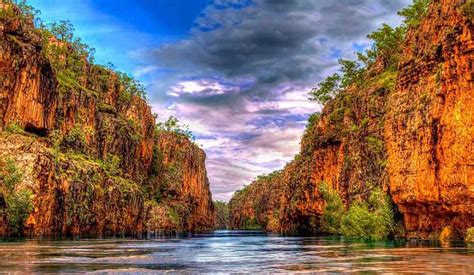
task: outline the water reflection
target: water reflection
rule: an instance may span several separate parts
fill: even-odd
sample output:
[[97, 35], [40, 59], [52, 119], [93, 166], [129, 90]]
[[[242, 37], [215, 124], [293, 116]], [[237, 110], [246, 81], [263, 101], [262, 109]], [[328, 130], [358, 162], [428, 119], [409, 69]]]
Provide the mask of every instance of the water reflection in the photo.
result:
[[474, 270], [474, 247], [460, 243], [440, 244], [436, 242], [410, 241], [375, 242], [371, 243], [346, 240], [336, 237], [287, 237], [255, 231], [217, 231], [213, 233], [148, 240], [126, 239], [87, 239], [75, 240], [5, 239], [0, 241], [0, 271], [52, 272], [113, 271], [131, 272], [160, 271], [213, 272], [290, 272], [301, 271], [305, 272], [318, 271], [341, 272], [356, 271], [381, 272], [398, 272], [405, 271], [417, 273], [440, 272], [468, 273]]

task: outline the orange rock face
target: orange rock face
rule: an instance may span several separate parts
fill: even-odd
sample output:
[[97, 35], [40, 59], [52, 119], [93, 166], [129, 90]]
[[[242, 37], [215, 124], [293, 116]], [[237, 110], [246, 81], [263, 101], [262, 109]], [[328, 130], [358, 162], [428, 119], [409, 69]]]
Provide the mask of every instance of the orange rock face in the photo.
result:
[[[254, 220], [265, 229], [273, 231], [312, 233], [320, 232], [319, 221], [325, 203], [318, 191], [319, 183], [325, 182], [339, 193], [347, 207], [355, 199], [365, 199], [373, 186], [378, 186], [390, 194], [399, 212], [408, 237], [435, 238], [443, 231], [459, 237], [470, 227], [474, 226], [474, 110], [473, 82], [474, 78], [474, 31], [473, 18], [463, 14], [461, 5], [466, 1], [452, 0], [433, 1], [426, 17], [417, 28], [409, 31], [398, 71], [387, 71], [376, 66], [365, 76], [365, 83], [356, 87], [351, 87], [327, 105], [317, 120], [308, 127], [302, 139], [300, 154], [277, 175], [257, 181], [235, 195], [230, 204], [231, 225], [236, 228], [242, 228], [245, 220]], [[267, 226], [272, 218], [277, 226]]]
[[[62, 79], [59, 71], [53, 68], [51, 58], [42, 46], [40, 34], [35, 30], [33, 24], [21, 19], [17, 7], [11, 7], [14, 15], [0, 19], [0, 130], [13, 126], [26, 132], [22, 135], [0, 132], [0, 166], [8, 159], [14, 160], [25, 176], [20, 185], [33, 192], [34, 209], [27, 221], [27, 228], [24, 233], [32, 235], [127, 234], [138, 234], [151, 230], [195, 231], [213, 228], [214, 215], [206, 172], [204, 152], [185, 138], [172, 133], [156, 133], [155, 119], [147, 102], [137, 95], [129, 94], [116, 73], [108, 69], [84, 62], [81, 77], [69, 81], [78, 82], [70, 85]], [[173, 193], [173, 197], [166, 198], [158, 205], [165, 208], [161, 215], [151, 215], [153, 209], [161, 198], [154, 197], [148, 190], [156, 190], [166, 194]], [[8, 234], [3, 210], [6, 206], [0, 198], [0, 235]], [[180, 168], [182, 172], [179, 177], [170, 177], [167, 168], [170, 164]], [[68, 47], [63, 59], [74, 53], [72, 47]], [[160, 220], [159, 226], [148, 221], [153, 218]], [[0, 194], [3, 189], [0, 176]], [[182, 214], [178, 209], [187, 209]], [[172, 190], [179, 190], [175, 195]]]
[[[186, 209], [174, 207], [180, 217], [178, 222], [182, 228], [187, 231], [208, 229], [214, 227], [214, 208], [211, 195], [209, 188], [209, 183], [205, 166], [205, 160], [206, 156], [203, 150], [199, 148], [186, 137], [172, 133], [162, 132], [157, 135], [156, 142], [156, 150], [160, 152], [159, 159], [158, 175], [152, 182], [154, 189], [163, 187], [163, 183], [172, 186], [166, 186], [165, 190], [161, 193], [163, 203], [169, 205], [174, 205], [178, 204], [185, 205]], [[176, 186], [176, 182], [182, 182]]]
[[441, 231], [443, 227], [450, 226], [461, 232], [474, 224], [474, 91], [473, 87], [474, 75], [474, 30], [473, 19], [463, 15], [460, 8], [461, 1], [445, 0], [434, 2], [426, 19], [417, 30], [409, 33], [400, 67], [400, 74], [396, 90], [389, 98], [390, 110], [387, 117], [386, 131], [390, 181], [390, 189], [393, 199], [403, 214], [406, 229], [409, 233], [425, 235], [434, 232]]

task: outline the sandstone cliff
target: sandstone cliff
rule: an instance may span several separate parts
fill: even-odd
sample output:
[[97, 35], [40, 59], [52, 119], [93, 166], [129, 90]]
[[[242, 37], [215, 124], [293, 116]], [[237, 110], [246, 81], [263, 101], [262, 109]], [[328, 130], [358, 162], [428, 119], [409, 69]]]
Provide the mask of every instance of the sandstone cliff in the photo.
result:
[[346, 207], [354, 200], [366, 199], [373, 186], [380, 186], [390, 195], [395, 204], [396, 217], [403, 223], [408, 237], [433, 238], [446, 228], [456, 236], [462, 236], [466, 229], [474, 225], [474, 174], [473, 146], [474, 142], [473, 97], [473, 14], [466, 12], [466, 5], [472, 5], [472, 1], [452, 0], [439, 0], [432, 2], [426, 15], [419, 25], [410, 29], [402, 46], [403, 53], [397, 70], [386, 69], [381, 62], [374, 65], [365, 73], [363, 84], [353, 85], [327, 104], [319, 117], [313, 117], [302, 139], [300, 154], [278, 174], [258, 180], [234, 196], [230, 204], [231, 225], [235, 228], [245, 227], [245, 222], [254, 220], [261, 226], [270, 231], [313, 233], [321, 232], [319, 223], [325, 204], [317, 187], [324, 182], [339, 193]]
[[[189, 231], [211, 229], [214, 215], [204, 161], [205, 153], [185, 137], [157, 129], [154, 117], [147, 103], [137, 92], [136, 83], [126, 76], [104, 67], [93, 64], [71, 44], [56, 38], [44, 30], [35, 28], [30, 18], [24, 15], [17, 7], [2, 0], [0, 22], [0, 129], [0, 181], [2, 185], [0, 200], [0, 234], [13, 233], [8, 224], [8, 199], [21, 190], [31, 191], [32, 209], [22, 233], [33, 235], [129, 234], [160, 230]], [[11, 171], [5, 167], [11, 162], [21, 173], [20, 180], [12, 178]], [[168, 177], [170, 164], [179, 172], [180, 176]], [[157, 188], [163, 193], [174, 194], [164, 199], [155, 197]], [[155, 208], [158, 203], [165, 208], [157, 214]], [[18, 183], [12, 188], [6, 188], [9, 181]], [[186, 209], [186, 213], [179, 212], [175, 208]]]

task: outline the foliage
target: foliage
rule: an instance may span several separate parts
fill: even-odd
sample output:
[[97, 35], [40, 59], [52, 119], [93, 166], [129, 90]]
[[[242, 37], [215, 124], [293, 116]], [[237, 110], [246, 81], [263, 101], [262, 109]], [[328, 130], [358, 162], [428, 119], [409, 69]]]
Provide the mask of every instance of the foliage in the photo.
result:
[[345, 211], [343, 203], [338, 193], [329, 189], [326, 184], [322, 183], [319, 188], [321, 194], [326, 202], [323, 214], [321, 218], [321, 228], [323, 232], [334, 234], [341, 234], [345, 236], [366, 239], [375, 240], [387, 238], [394, 230], [394, 216], [393, 207], [389, 197], [380, 188], [375, 188], [371, 193], [369, 197], [366, 201], [356, 201], [352, 203], [348, 211]]
[[391, 202], [388, 196], [382, 192], [379, 188], [375, 188], [371, 193], [367, 201], [358, 202], [354, 202], [344, 216], [341, 228], [341, 233], [345, 236], [374, 240], [385, 239], [393, 232], [394, 226], [394, 215]]
[[410, 5], [407, 7], [398, 12], [398, 15], [405, 17], [404, 22], [404, 23], [407, 27], [414, 28], [418, 27], [421, 22], [421, 21], [428, 11], [429, 5], [432, 1], [433, 0], [414, 0], [412, 5]]
[[9, 226], [13, 233], [20, 233], [26, 220], [33, 209], [32, 199], [31, 201], [32, 193], [30, 190], [18, 186], [23, 179], [23, 174], [16, 166], [15, 162], [9, 158], [5, 163], [1, 163], [0, 170], [0, 190], [4, 195], [7, 207], [6, 212]]
[[15, 13], [12, 7], [13, 6], [8, 6], [8, 7], [0, 9], [0, 20], [5, 20], [11, 18], [13, 18], [15, 15]]
[[311, 114], [308, 119], [308, 123], [305, 131], [307, 132], [314, 127], [319, 120], [321, 116], [321, 114], [320, 112], [316, 112], [312, 114]]
[[384, 148], [384, 144], [383, 140], [373, 136], [368, 136], [366, 139], [368, 143], [369, 148], [374, 152], [376, 153], [380, 153], [383, 152]]
[[121, 159], [117, 155], [111, 154], [107, 154], [107, 155], [103, 161], [101, 161], [101, 166], [105, 171], [108, 176], [120, 176], [122, 172], [122, 170], [120, 167]]
[[467, 16], [472, 20], [474, 19], [474, 0], [467, 0], [466, 3], [461, 6], [461, 11], [462, 9], [463, 14]]
[[342, 221], [345, 211], [343, 203], [339, 195], [336, 190], [331, 190], [326, 183], [321, 183], [319, 186], [319, 191], [326, 203], [323, 214], [321, 218], [321, 229], [325, 232], [332, 234], [338, 234], [341, 229], [341, 225]]
[[121, 85], [123, 86], [123, 90], [121, 91], [120, 98], [121, 102], [125, 103], [129, 103], [130, 102], [132, 97], [134, 96], [138, 96], [145, 99], [146, 95], [145, 90], [145, 86], [141, 83], [129, 75], [125, 73], [119, 72], [117, 72], [117, 76]]
[[64, 136], [61, 142], [61, 146], [74, 149], [80, 152], [84, 152], [87, 146], [87, 138], [90, 134], [91, 135], [93, 130], [80, 124], [75, 124], [73, 128]]
[[185, 137], [191, 140], [195, 140], [195, 137], [191, 131], [189, 130], [189, 126], [180, 124], [179, 120], [175, 117], [174, 116], [170, 116], [165, 122], [161, 122], [157, 123], [157, 131], [164, 131], [174, 133]]
[[361, 67], [359, 63], [355, 61], [340, 59], [339, 63], [341, 66], [340, 72], [343, 74], [336, 73], [328, 77], [323, 81], [319, 83], [317, 87], [312, 89], [310, 93], [310, 100], [315, 101], [323, 105], [334, 98], [345, 89], [351, 85], [360, 81], [365, 69]]
[[245, 217], [245, 218], [242, 225], [241, 229], [246, 230], [257, 230], [261, 229], [261, 227], [256, 217], [249, 218], [251, 217]]
[[[15, 2], [21, 12], [21, 18], [30, 20], [34, 20], [38, 29], [36, 32], [41, 35], [43, 52], [46, 58], [50, 60], [52, 65], [58, 76], [59, 87], [61, 91], [83, 91], [96, 94], [81, 85], [80, 79], [86, 76], [87, 70], [87, 63], [93, 65], [95, 60], [94, 55], [95, 49], [83, 42], [81, 38], [74, 36], [75, 29], [71, 22], [66, 20], [55, 22], [45, 25], [39, 17], [40, 11], [27, 4], [25, 0], [20, 0]], [[119, 81], [123, 88], [120, 95], [120, 99], [122, 103], [130, 103], [132, 97], [137, 96], [145, 99], [146, 95], [144, 85], [125, 73], [119, 72], [115, 72]], [[14, 10], [10, 7], [0, 11], [0, 18], [7, 18], [15, 16]], [[106, 74], [112, 74], [115, 70], [115, 66], [111, 65], [105, 67], [107, 70]]]
[[226, 202], [217, 200], [213, 202], [215, 208], [216, 218], [215, 224], [217, 229], [227, 229], [229, 226], [229, 210], [228, 205]]
[[10, 133], [15, 134], [24, 134], [25, 132], [23, 128], [16, 122], [12, 122], [14, 123], [10, 123], [6, 126], [5, 130]]
[[401, 44], [403, 41], [405, 34], [405, 28], [402, 26], [393, 28], [387, 24], [383, 24], [382, 27], [368, 35], [369, 39], [373, 40], [373, 44], [371, 48], [364, 54], [358, 52], [358, 59], [362, 62], [367, 66], [374, 64], [376, 59], [379, 58], [384, 61], [385, 68], [396, 68], [400, 56], [402, 52]]
[[465, 241], [469, 243], [474, 243], [474, 227], [469, 228], [466, 232], [465, 237]]

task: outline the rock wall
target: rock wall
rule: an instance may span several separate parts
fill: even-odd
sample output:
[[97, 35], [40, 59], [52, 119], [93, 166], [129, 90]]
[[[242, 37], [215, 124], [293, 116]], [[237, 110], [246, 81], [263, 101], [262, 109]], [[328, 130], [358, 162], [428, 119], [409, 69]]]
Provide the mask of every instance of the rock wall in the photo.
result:
[[[204, 161], [205, 153], [186, 138], [176, 134], [157, 131], [154, 117], [147, 102], [139, 96], [128, 92], [116, 73], [109, 69], [84, 62], [81, 68], [81, 77], [74, 79], [65, 79], [62, 73], [52, 65], [52, 53], [45, 48], [44, 35], [34, 27], [33, 23], [22, 15], [17, 7], [2, 1], [0, 5], [2, 12], [0, 18], [0, 96], [0, 147], [1, 165], [5, 165], [6, 160], [13, 160], [22, 171], [23, 179], [18, 189], [24, 187], [33, 192], [34, 209], [29, 217], [23, 233], [32, 235], [137, 234], [150, 230], [188, 231], [213, 229], [214, 215]], [[167, 193], [170, 183], [179, 190], [178, 196], [160, 202], [168, 209], [160, 214], [151, 214], [158, 200], [150, 190], [157, 189]], [[7, 205], [0, 200], [0, 235], [8, 234], [7, 218], [4, 213]], [[171, 163], [183, 171], [182, 176], [169, 179], [164, 183], [167, 171], [163, 169]], [[74, 53], [74, 48], [65, 43], [66, 52], [61, 54], [59, 58], [66, 58]], [[170, 214], [172, 206], [187, 209], [186, 218], [179, 212]], [[0, 193], [5, 193], [5, 175], [0, 175]], [[183, 221], [175, 224], [168, 219], [170, 215]], [[160, 225], [153, 225], [148, 221], [160, 219]], [[185, 155], [179, 158], [174, 155], [175, 150]], [[51, 37], [50, 43], [62, 43]]]
[[434, 2], [426, 19], [417, 30], [409, 32], [399, 70], [400, 74], [395, 92], [389, 98], [390, 110], [387, 117], [386, 133], [389, 162], [390, 188], [393, 199], [403, 214], [406, 230], [415, 234], [428, 235], [449, 226], [458, 231], [463, 231], [474, 224], [474, 91], [474, 29], [473, 18], [463, 14], [461, 6], [465, 1], [444, 0]]
[[[235, 195], [230, 204], [231, 223], [234, 228], [241, 228], [243, 220], [255, 219], [267, 230], [285, 232], [320, 233], [319, 220], [325, 204], [318, 191], [319, 183], [325, 182], [340, 194], [346, 206], [356, 199], [365, 199], [374, 186], [379, 186], [392, 196], [408, 237], [434, 238], [446, 227], [455, 236], [462, 236], [467, 228], [474, 226], [474, 185], [473, 146], [474, 142], [473, 95], [474, 60], [473, 55], [473, 16], [463, 13], [464, 0], [437, 0], [431, 4], [427, 15], [418, 27], [409, 31], [403, 49], [403, 56], [397, 71], [390, 71], [377, 64], [366, 73], [364, 84], [351, 87], [325, 106], [319, 118], [309, 125], [302, 139], [300, 154], [276, 176], [257, 181]], [[256, 206], [270, 198], [272, 206], [257, 210]]]

